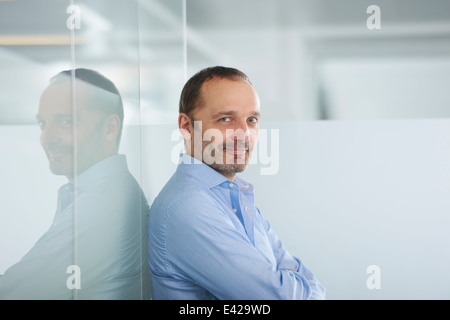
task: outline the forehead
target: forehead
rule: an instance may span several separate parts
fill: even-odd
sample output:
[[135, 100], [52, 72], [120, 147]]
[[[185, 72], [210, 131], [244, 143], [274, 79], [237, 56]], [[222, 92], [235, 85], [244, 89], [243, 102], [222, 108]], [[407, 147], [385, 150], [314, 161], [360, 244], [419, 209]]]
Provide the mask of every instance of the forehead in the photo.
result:
[[258, 95], [251, 84], [246, 81], [241, 79], [237, 80], [223, 79], [213, 79], [205, 82], [202, 86], [200, 92], [200, 96], [199, 111], [209, 112], [213, 113], [219, 111], [253, 112], [258, 111], [259, 113], [260, 104]]
[[[51, 83], [43, 92], [39, 101], [38, 114], [59, 113], [72, 113], [75, 106], [78, 112], [92, 112], [89, 107], [90, 101], [92, 98], [92, 91], [87, 84], [77, 80], [73, 89], [72, 81], [63, 81], [65, 82]], [[73, 96], [73, 92], [75, 92], [75, 96]]]

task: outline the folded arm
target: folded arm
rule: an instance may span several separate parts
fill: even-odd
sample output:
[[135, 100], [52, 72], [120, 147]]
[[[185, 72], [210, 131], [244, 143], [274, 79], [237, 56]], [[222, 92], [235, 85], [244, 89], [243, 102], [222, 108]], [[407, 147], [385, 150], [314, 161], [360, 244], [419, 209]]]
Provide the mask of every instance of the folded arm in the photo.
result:
[[199, 194], [176, 202], [166, 211], [166, 252], [169, 263], [167, 267], [169, 272], [180, 273], [186, 278], [207, 290], [216, 297], [220, 299], [318, 299], [323, 298], [324, 290], [311, 273], [298, 259], [293, 257], [282, 248], [281, 244], [268, 225], [267, 236], [277, 261], [276, 265], [265, 256], [249, 241], [247, 237], [236, 229], [221, 208], [213, 201]]

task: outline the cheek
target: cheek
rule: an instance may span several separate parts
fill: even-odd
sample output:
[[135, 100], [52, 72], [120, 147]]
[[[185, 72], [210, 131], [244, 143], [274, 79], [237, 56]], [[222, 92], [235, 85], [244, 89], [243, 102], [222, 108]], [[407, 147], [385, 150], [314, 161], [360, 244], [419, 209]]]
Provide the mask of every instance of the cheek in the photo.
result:
[[202, 140], [203, 144], [212, 144], [216, 146], [218, 146], [226, 143], [227, 140], [231, 140], [232, 138], [232, 134], [229, 134], [227, 138], [227, 136], [228, 132], [214, 128], [207, 128], [209, 129], [202, 131], [202, 136], [197, 138]]
[[51, 145], [71, 145], [73, 140], [72, 138], [73, 136], [73, 132], [71, 127], [67, 127], [69, 128], [58, 128], [44, 129], [40, 134], [40, 143], [43, 147]]
[[65, 129], [60, 131], [59, 135], [62, 142], [69, 144], [71, 144], [73, 140], [74, 134], [73, 129], [71, 128], [65, 128]]
[[77, 127], [76, 129], [77, 133], [77, 137], [86, 137], [86, 138], [95, 136], [102, 132], [103, 128], [103, 123], [91, 121], [86, 121], [86, 119], [79, 119], [81, 120], [77, 123]]
[[77, 143], [78, 146], [80, 147], [88, 145], [88, 146], [93, 145], [98, 145], [99, 141], [99, 139], [101, 136], [101, 132], [98, 131], [91, 127], [79, 126], [76, 131]]
[[253, 145], [256, 144], [259, 138], [259, 130], [257, 129], [252, 129], [254, 130], [250, 130], [249, 139], [250, 141]]
[[40, 141], [40, 145], [44, 147], [45, 145], [44, 140], [44, 136], [42, 131], [40, 134], [39, 141]]

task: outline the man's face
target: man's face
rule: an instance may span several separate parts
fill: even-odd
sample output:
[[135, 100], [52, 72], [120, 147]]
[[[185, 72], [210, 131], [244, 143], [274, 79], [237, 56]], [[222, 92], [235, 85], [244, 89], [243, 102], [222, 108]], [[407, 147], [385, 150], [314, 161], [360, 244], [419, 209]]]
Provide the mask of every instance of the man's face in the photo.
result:
[[[246, 168], [253, 149], [258, 139], [258, 134], [260, 111], [260, 105], [258, 95], [250, 84], [244, 80], [213, 79], [204, 83], [201, 89], [201, 108], [195, 109], [192, 116], [195, 124], [194, 137], [191, 141], [191, 150], [195, 151], [195, 144], [199, 145], [198, 139], [202, 139], [202, 161], [232, 180], [237, 172], [243, 172]], [[197, 134], [200, 130], [198, 124], [201, 124], [201, 137]]]
[[[100, 113], [87, 105], [89, 102], [89, 89], [88, 84], [78, 81], [76, 83], [76, 91], [77, 93], [75, 102], [76, 110], [76, 120], [74, 119], [71, 86], [70, 80], [68, 82], [52, 84], [44, 91], [40, 99], [37, 117], [38, 123], [41, 129], [41, 133], [40, 142], [48, 158], [51, 172], [57, 175], [64, 175], [71, 181], [75, 174], [79, 174], [103, 158], [102, 118]], [[76, 158], [76, 172], [74, 169], [74, 161]]]

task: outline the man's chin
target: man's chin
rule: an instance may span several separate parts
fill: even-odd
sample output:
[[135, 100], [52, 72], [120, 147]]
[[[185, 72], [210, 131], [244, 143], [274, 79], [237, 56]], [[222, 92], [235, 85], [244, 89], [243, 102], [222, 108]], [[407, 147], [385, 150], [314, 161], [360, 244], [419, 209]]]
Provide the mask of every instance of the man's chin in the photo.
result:
[[246, 170], [247, 166], [247, 163], [243, 164], [220, 164], [215, 163], [208, 165], [220, 173], [226, 175], [240, 173]]
[[244, 151], [239, 153], [229, 152], [224, 148], [222, 152], [213, 154], [211, 157], [203, 158], [203, 162], [220, 173], [226, 175], [231, 175], [245, 171], [247, 169], [248, 163], [251, 153], [248, 149]]
[[49, 168], [52, 174], [59, 176], [63, 176], [70, 177], [72, 176], [72, 168], [70, 168], [70, 169], [66, 167], [60, 166], [54, 164], [50, 164]]

